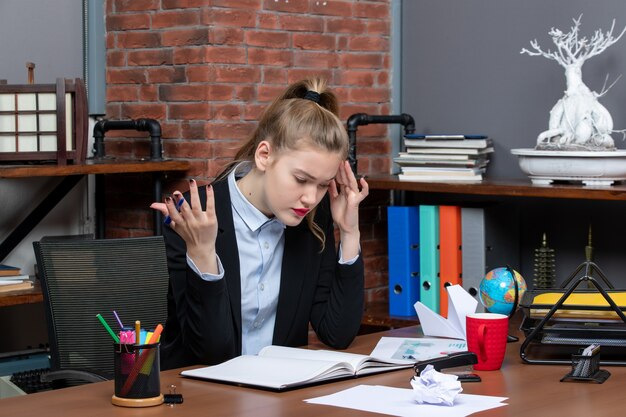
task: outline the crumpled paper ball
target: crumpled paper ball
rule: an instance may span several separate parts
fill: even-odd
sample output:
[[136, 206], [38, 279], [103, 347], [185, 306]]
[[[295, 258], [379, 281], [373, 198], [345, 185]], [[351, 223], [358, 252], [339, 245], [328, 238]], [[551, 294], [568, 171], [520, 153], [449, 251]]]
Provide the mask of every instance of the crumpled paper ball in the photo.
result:
[[415, 401], [420, 404], [424, 403], [435, 404], [442, 404], [452, 406], [455, 398], [462, 390], [461, 383], [456, 375], [444, 374], [436, 371], [432, 365], [427, 365], [421, 373], [419, 377], [417, 376], [413, 377], [410, 382], [413, 388], [414, 396]]

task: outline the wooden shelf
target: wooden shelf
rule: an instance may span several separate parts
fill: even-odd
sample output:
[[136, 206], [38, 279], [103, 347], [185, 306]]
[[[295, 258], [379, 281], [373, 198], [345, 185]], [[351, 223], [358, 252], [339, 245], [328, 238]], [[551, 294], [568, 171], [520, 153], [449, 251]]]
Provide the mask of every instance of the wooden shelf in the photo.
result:
[[486, 180], [474, 183], [417, 182], [403, 181], [398, 180], [397, 176], [388, 175], [386, 176], [374, 176], [366, 178], [370, 189], [407, 191], [416, 192], [454, 194], [492, 196], [525, 197], [532, 197], [568, 199], [603, 200], [626, 201], [626, 185], [618, 185], [602, 187], [592, 187], [570, 184], [542, 185], [534, 185], [528, 180]]
[[103, 174], [128, 173], [154, 172], [175, 171], [186, 171], [190, 165], [189, 161], [173, 160], [136, 160], [108, 159], [107, 158], [100, 160], [89, 160], [82, 164], [57, 165], [53, 164], [11, 165], [0, 165], [0, 178], [19, 178], [40, 177]]
[[0, 293], [0, 307], [4, 307], [8, 306], [24, 304], [38, 303], [43, 301], [43, 298], [40, 283], [37, 279], [35, 282], [33, 288], [25, 290], [9, 291], [11, 292]]

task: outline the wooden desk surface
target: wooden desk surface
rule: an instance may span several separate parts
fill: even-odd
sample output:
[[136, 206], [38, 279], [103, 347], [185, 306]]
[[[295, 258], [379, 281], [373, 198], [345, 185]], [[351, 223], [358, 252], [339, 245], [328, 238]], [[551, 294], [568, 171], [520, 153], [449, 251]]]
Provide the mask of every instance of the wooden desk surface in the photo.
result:
[[[115, 416], [169, 416], [178, 415], [191, 416], [318, 417], [322, 415], [329, 417], [374, 415], [355, 410], [321, 405], [307, 404], [302, 400], [330, 394], [361, 384], [382, 385], [409, 388], [409, 380], [413, 374], [412, 368], [331, 383], [279, 393], [181, 378], [176, 371], [162, 372], [161, 383], [165, 394], [170, 384], [175, 384], [178, 392], [184, 394], [184, 403], [173, 408], [165, 405], [142, 409], [121, 408], [111, 405], [112, 381], [0, 400], [0, 416], [32, 416], [61, 417], [84, 416], [94, 417]], [[502, 416], [613, 416], [624, 415], [623, 390], [626, 383], [626, 367], [606, 367], [612, 374], [604, 384], [568, 382], [559, 382], [560, 378], [568, 372], [570, 367], [564, 366], [522, 364], [519, 355], [520, 342], [509, 344], [503, 369], [496, 371], [475, 371], [483, 378], [481, 383], [467, 383], [463, 385], [464, 393], [503, 396], [509, 397], [509, 405], [474, 415], [487, 417]], [[381, 335], [408, 337], [415, 337], [418, 333], [417, 327], [406, 327], [381, 333], [359, 336], [349, 350], [359, 353], [369, 353]]]

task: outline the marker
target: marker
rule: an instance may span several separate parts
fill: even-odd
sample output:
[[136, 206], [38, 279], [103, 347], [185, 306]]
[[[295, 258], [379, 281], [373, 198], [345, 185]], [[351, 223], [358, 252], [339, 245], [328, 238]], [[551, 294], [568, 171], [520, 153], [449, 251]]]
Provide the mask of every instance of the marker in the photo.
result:
[[[146, 361], [150, 362], [154, 360], [154, 349], [144, 349], [141, 353], [138, 359], [135, 363], [120, 392], [120, 396], [125, 396], [129, 392], [133, 385], [139, 373], [144, 369], [144, 365], [146, 365]], [[151, 344], [155, 343], [159, 340], [163, 327], [161, 324], [158, 324], [153, 333], [148, 343]], [[145, 372], [148, 372], [151, 367], [146, 367]], [[152, 354], [146, 353], [148, 352], [152, 352]]]
[[116, 343], [120, 343], [119, 338], [112, 330], [101, 315], [99, 312], [96, 316], [105, 328], [106, 330], [111, 336], [115, 342]]
[[113, 314], [119, 325], [121, 329], [124, 329], [123, 323], [121, 321], [118, 315], [115, 310], [113, 310]]
[[136, 320], [135, 323], [135, 344], [138, 345], [141, 343], [141, 324], [139, 320]]
[[[183, 197], [181, 197], [176, 204], [176, 208], [179, 213], [180, 211], [180, 209], [185, 200]], [[172, 220], [170, 216], [168, 214], [164, 220], [164, 224], [168, 225], [170, 224]]]

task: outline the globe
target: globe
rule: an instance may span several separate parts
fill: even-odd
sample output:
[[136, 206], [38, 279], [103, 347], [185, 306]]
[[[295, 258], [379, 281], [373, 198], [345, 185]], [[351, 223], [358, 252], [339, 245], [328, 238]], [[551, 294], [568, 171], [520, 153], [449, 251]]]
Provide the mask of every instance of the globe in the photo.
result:
[[515, 286], [514, 282], [517, 281], [518, 289], [518, 303], [527, 289], [526, 283], [523, 277], [515, 270], [505, 267], [498, 267], [488, 272], [481, 281], [479, 288], [479, 296], [481, 302], [488, 312], [509, 315], [513, 310], [515, 302]]

